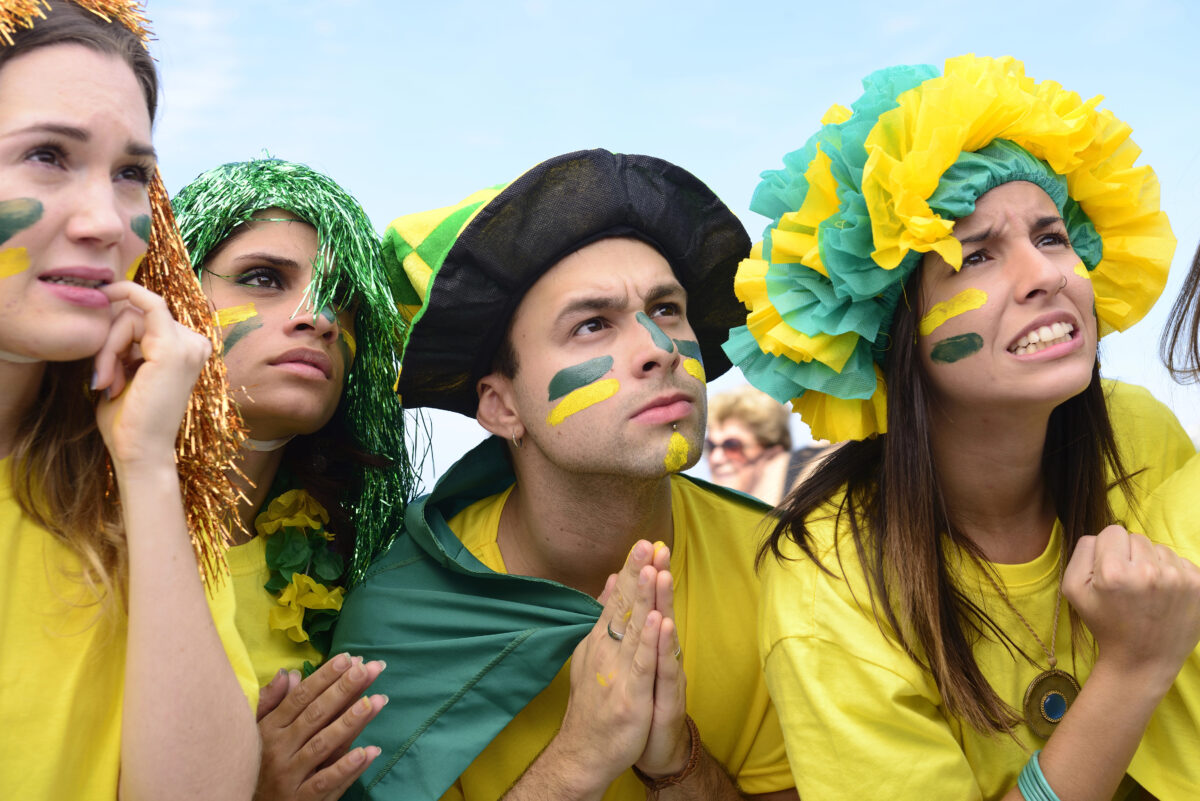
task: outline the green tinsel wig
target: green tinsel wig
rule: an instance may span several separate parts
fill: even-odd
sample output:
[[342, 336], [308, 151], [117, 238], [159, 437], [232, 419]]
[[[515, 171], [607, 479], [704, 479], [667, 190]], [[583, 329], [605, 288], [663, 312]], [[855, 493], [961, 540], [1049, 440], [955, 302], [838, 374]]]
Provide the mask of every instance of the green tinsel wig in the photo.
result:
[[261, 210], [280, 207], [315, 227], [319, 243], [306, 299], [312, 308], [321, 309], [349, 299], [358, 303], [355, 321], [357, 349], [334, 420], [340, 417], [359, 449], [391, 461], [388, 467], [362, 466], [361, 494], [343, 499], [343, 505], [355, 521], [356, 541], [346, 581], [351, 586], [361, 579], [372, 557], [384, 549], [402, 523], [404, 505], [414, 489], [417, 475], [406, 451], [403, 410], [393, 390], [397, 369], [399, 344], [408, 326], [397, 310], [381, 260], [379, 237], [361, 206], [334, 181], [304, 165], [276, 159], [264, 159], [223, 165], [202, 174], [173, 198], [174, 210], [194, 267], [199, 272], [209, 254], [239, 226]]

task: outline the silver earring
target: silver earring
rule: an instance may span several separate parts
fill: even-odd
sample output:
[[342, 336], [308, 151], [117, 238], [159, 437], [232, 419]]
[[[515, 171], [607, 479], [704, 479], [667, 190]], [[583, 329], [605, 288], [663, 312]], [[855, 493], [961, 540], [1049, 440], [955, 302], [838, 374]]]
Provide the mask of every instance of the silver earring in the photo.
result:
[[511, 435], [513, 444], [518, 449], [522, 447], [522, 441], [516, 437], [515, 430]]

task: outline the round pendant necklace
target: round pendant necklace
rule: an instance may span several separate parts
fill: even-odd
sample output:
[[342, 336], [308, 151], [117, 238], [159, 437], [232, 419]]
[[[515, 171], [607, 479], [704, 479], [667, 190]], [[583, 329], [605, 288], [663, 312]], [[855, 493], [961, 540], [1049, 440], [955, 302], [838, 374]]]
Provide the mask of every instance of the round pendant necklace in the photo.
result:
[[1050, 648], [1047, 648], [1034, 629], [992, 577], [989, 571], [984, 571], [1000, 597], [1023, 624], [1046, 655], [1049, 667], [1030, 682], [1025, 693], [1022, 710], [1024, 719], [1031, 730], [1040, 737], [1048, 739], [1078, 695], [1081, 686], [1069, 672], [1057, 669], [1056, 645], [1059, 617], [1061, 609], [1063, 568], [1060, 555], [1060, 568]]

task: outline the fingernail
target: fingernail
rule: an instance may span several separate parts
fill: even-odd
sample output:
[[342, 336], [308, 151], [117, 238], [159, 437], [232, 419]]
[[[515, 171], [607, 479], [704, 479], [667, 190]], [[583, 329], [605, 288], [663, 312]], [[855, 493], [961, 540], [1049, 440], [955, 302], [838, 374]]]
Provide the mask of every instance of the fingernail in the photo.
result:
[[389, 702], [389, 697], [381, 693], [378, 697], [382, 699], [382, 706], [386, 706]]
[[640, 573], [639, 572], [638, 581], [639, 586], [645, 586], [649, 581], [649, 577], [644, 571]]
[[298, 670], [290, 670], [288, 672], [289, 676], [296, 678], [298, 681], [303, 679], [302, 673]]
[[369, 699], [364, 697], [354, 704], [353, 713], [356, 716], [364, 716], [371, 708], [371, 703]]
[[273, 684], [283, 679], [287, 676], [287, 670], [281, 667], [270, 683]]
[[99, 380], [97, 372], [93, 371], [89, 387], [91, 390], [95, 390]]
[[657, 554], [659, 550], [667, 547], [664, 542], [660, 541], [656, 541], [653, 543], [654, 553]]
[[366, 677], [366, 669], [360, 663], [356, 663], [351, 670], [347, 674], [352, 680], [357, 681]]
[[356, 748], [349, 754], [351, 763], [357, 765], [362, 763], [366, 756], [365, 749], [361, 748]]
[[366, 748], [367, 755], [372, 759], [379, 756], [381, 753], [381, 748], [374, 746], [370, 746]]
[[334, 669], [338, 672], [343, 672], [350, 668], [353, 663], [348, 654], [342, 653], [335, 657], [333, 664]]
[[647, 555], [647, 544], [643, 541], [639, 541], [634, 548], [633, 554], [636, 559], [644, 559]]
[[376, 660], [375, 663], [379, 665], [379, 669], [381, 672], [386, 669], [387, 665], [386, 661], [382, 660]]
[[363, 663], [363, 657], [359, 656], [355, 656], [351, 658], [353, 663], [357, 665]]

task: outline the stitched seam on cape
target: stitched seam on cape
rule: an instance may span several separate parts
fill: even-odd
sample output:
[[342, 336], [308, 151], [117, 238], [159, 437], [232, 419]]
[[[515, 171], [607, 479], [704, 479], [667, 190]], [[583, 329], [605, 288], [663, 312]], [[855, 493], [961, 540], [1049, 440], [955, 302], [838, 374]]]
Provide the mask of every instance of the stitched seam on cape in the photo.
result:
[[455, 704], [500, 662], [539, 629], [527, 629], [513, 640], [450, 698], [439, 707], [397, 750], [371, 782], [364, 788], [368, 791], [374, 788], [390, 771], [411, 746], [447, 711]]

